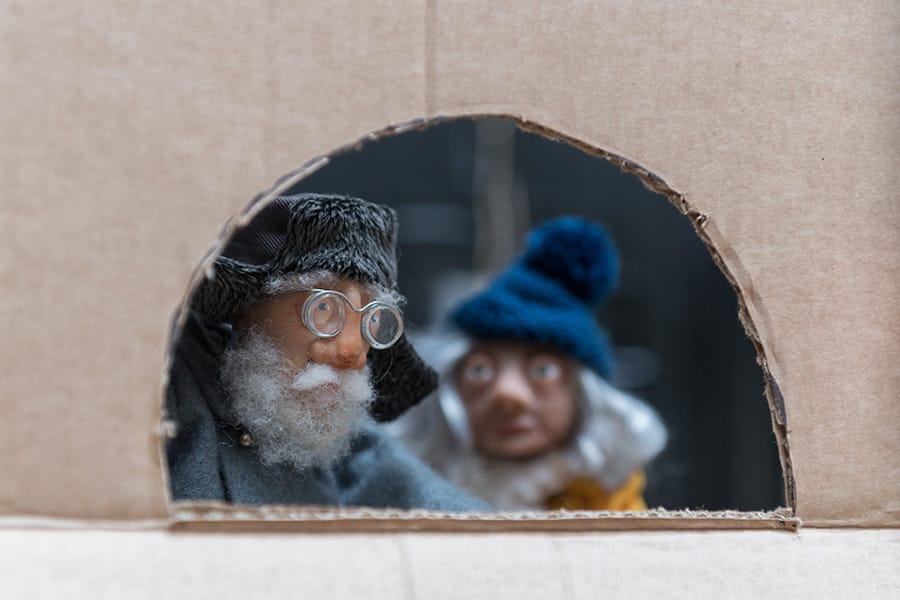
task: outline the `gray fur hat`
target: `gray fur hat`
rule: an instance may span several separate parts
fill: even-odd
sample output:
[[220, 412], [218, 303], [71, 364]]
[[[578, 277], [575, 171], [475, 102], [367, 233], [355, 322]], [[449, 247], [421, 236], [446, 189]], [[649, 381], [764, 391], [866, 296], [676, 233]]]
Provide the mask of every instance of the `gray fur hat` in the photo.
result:
[[[340, 277], [393, 290], [397, 282], [396, 248], [397, 216], [391, 208], [347, 196], [311, 194], [275, 198], [244, 227], [237, 231], [216, 261], [213, 276], [201, 282], [192, 300], [192, 308], [214, 321], [230, 322], [238, 310], [259, 297], [270, 280], [286, 274], [325, 271]], [[436, 388], [438, 376], [421, 360], [404, 334], [395, 345], [385, 350], [369, 350], [368, 361], [376, 394], [371, 413], [376, 420], [387, 421], [397, 417]]]

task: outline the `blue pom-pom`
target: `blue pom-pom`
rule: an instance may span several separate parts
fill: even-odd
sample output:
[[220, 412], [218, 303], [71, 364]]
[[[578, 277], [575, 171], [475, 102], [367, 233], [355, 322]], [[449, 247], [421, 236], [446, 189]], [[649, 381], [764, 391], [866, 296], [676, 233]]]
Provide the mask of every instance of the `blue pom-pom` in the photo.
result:
[[620, 265], [618, 253], [609, 235], [599, 226], [578, 217], [562, 217], [549, 221], [534, 231], [529, 237], [527, 248], [521, 260], [528, 267], [558, 281], [572, 294], [590, 304], [595, 304], [604, 300], [617, 285]]

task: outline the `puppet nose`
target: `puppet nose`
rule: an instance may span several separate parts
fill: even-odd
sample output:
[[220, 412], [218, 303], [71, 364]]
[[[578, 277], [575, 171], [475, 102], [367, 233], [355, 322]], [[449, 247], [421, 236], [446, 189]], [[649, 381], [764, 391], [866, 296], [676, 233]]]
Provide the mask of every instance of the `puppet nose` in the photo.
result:
[[494, 387], [493, 402], [503, 412], [520, 412], [528, 409], [534, 400], [533, 391], [524, 377], [517, 369], [506, 369], [501, 371]]
[[337, 369], [344, 369], [361, 370], [366, 366], [368, 345], [362, 338], [358, 323], [355, 327], [346, 325], [342, 332], [333, 338], [318, 339], [314, 344], [315, 351], [310, 353], [310, 358], [316, 362], [328, 364]]
[[366, 345], [358, 331], [352, 333], [342, 332], [335, 340], [335, 348], [332, 363], [336, 368], [343, 369], [350, 369], [359, 370], [364, 368], [366, 364]]

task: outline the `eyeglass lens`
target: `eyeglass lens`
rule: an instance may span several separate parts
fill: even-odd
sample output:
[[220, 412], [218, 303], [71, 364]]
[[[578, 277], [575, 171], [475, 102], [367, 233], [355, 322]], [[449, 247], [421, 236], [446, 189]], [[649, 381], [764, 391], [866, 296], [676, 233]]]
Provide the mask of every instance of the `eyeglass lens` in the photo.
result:
[[363, 325], [364, 331], [368, 333], [367, 337], [370, 343], [374, 346], [384, 346], [393, 344], [399, 336], [401, 332], [401, 321], [399, 315], [395, 309], [387, 307], [373, 307], [364, 317]]
[[338, 334], [342, 328], [345, 317], [345, 312], [342, 299], [338, 296], [331, 294], [322, 294], [320, 293], [312, 298], [313, 301], [307, 311], [305, 311], [309, 326], [317, 333], [329, 336]]

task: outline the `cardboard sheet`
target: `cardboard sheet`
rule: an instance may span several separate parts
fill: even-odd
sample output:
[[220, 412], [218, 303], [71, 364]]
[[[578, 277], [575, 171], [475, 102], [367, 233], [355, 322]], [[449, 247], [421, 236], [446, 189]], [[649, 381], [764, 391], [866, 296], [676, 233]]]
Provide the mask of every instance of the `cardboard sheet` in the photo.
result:
[[591, 599], [599, 597], [656, 598], [891, 598], [900, 584], [900, 572], [896, 569], [900, 531], [805, 530], [798, 534], [779, 532], [688, 532], [684, 533], [628, 532], [596, 534], [491, 534], [472, 540], [472, 534], [282, 535], [96, 531], [13, 530], [0, 530], [0, 576], [6, 598], [168, 598], [219, 599], [224, 597], [397, 598], [489, 598], [520, 600], [535, 598]]
[[744, 298], [767, 368], [783, 395], [797, 514], [808, 525], [897, 526], [900, 522], [900, 369], [900, 57], [900, 6], [887, 2], [858, 7], [746, 2], [720, 9], [692, 1], [627, 7], [615, 2], [579, 3], [384, 2], [319, 5], [225, 1], [214, 9], [201, 2], [160, 6], [134, 1], [102, 6], [7, 1], [0, 19], [0, 231], [0, 317], [6, 342], [0, 351], [4, 385], [0, 405], [6, 426], [0, 445], [0, 514], [122, 519], [163, 517], [168, 513], [159, 450], [159, 405], [170, 322], [195, 269], [228, 219], [289, 171], [390, 124], [439, 115], [513, 114], [634, 162], [661, 177], [700, 216], [706, 233]]

